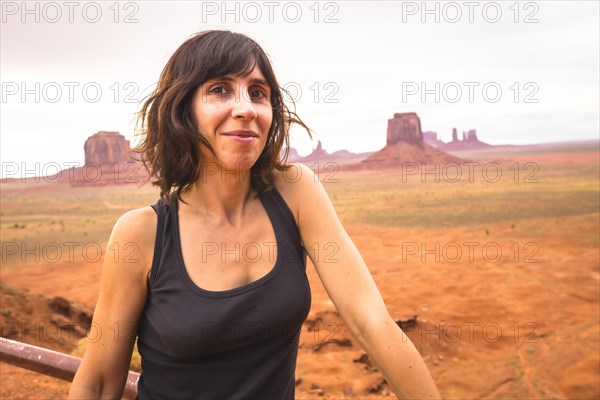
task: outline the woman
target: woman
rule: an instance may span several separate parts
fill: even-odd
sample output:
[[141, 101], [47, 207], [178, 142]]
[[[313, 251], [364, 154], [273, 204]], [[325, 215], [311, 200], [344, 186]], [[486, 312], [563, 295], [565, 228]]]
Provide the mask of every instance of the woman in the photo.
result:
[[[161, 198], [155, 205], [129, 211], [118, 220], [109, 239], [108, 247], [134, 244], [138, 250], [135, 260], [105, 259], [100, 293], [93, 321], [101, 335], [89, 344], [68, 396], [72, 399], [121, 397], [136, 334], [143, 363], [137, 398], [162, 398], [169, 399], [215, 398], [294, 399], [294, 377], [300, 329], [310, 309], [310, 290], [304, 269], [307, 252], [345, 324], [379, 367], [398, 398], [440, 398], [435, 385], [418, 352], [390, 316], [363, 259], [344, 230], [323, 187], [310, 169], [300, 164], [287, 165], [279, 160], [282, 147], [287, 147], [290, 123], [305, 124], [286, 108], [267, 55], [255, 42], [243, 35], [225, 31], [205, 31], [190, 38], [173, 54], [162, 73], [156, 89], [141, 109], [140, 118], [145, 135], [139, 151], [161, 191]], [[325, 258], [322, 254], [333, 245], [337, 251], [334, 257]]]

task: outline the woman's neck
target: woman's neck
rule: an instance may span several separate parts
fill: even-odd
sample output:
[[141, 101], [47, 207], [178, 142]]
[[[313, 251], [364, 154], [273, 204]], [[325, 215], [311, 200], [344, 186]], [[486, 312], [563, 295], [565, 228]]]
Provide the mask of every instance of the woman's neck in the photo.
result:
[[181, 208], [185, 207], [196, 213], [212, 218], [217, 222], [234, 226], [242, 219], [247, 204], [252, 198], [253, 191], [250, 184], [250, 170], [227, 170], [213, 163], [205, 163], [200, 170], [199, 177], [181, 196], [187, 205], [181, 204]]

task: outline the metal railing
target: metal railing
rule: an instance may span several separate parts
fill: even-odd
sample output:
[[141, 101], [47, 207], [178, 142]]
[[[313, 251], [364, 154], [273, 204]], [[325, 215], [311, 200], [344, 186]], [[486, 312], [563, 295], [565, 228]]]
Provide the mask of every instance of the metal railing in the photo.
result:
[[[1, 337], [0, 338], [0, 361], [36, 372], [42, 374], [70, 382], [72, 381], [81, 362], [80, 358], [32, 345]], [[139, 379], [139, 374], [131, 371], [129, 372], [123, 394], [122, 399], [127, 400], [134, 400], [137, 394], [137, 383]]]

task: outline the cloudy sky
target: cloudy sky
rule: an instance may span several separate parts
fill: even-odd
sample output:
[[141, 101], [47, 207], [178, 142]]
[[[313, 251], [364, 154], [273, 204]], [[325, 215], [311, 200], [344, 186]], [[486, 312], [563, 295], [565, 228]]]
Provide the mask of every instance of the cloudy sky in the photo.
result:
[[[0, 69], [2, 85], [0, 120], [0, 154], [2, 163], [22, 163], [32, 169], [36, 163], [84, 163], [83, 143], [88, 136], [100, 130], [117, 130], [133, 142], [133, 116], [143, 98], [156, 82], [165, 63], [176, 48], [194, 32], [207, 29], [226, 29], [244, 33], [258, 41], [270, 56], [281, 85], [289, 89], [297, 102], [297, 111], [330, 152], [344, 148], [354, 152], [373, 151], [385, 146], [387, 121], [396, 112], [418, 112], [424, 131], [435, 131], [447, 142], [454, 126], [459, 132], [477, 128], [479, 139], [492, 144], [522, 144], [599, 138], [599, 3], [595, 1], [475, 1], [471, 2], [351, 1], [162, 2], [158, 1], [106, 2], [39, 2], [3, 1], [2, 10]], [[291, 144], [305, 154], [314, 146], [303, 131], [294, 130]]]

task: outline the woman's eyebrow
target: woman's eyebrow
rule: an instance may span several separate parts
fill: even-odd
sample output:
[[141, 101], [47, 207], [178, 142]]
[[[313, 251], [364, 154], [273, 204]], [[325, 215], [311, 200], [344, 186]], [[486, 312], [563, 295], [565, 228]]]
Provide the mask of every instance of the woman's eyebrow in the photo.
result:
[[[250, 84], [255, 84], [264, 85], [264, 86], [271, 87], [270, 86], [266, 80], [258, 78], [254, 78], [249, 81]], [[230, 82], [234, 82], [236, 81], [233, 77], [227, 76], [224, 77], [211, 79], [209, 82], [221, 81]]]
[[261, 85], [270, 86], [267, 81], [263, 80], [265, 79], [253, 78], [255, 79], [251, 79], [250, 82], [252, 84], [259, 84]]

